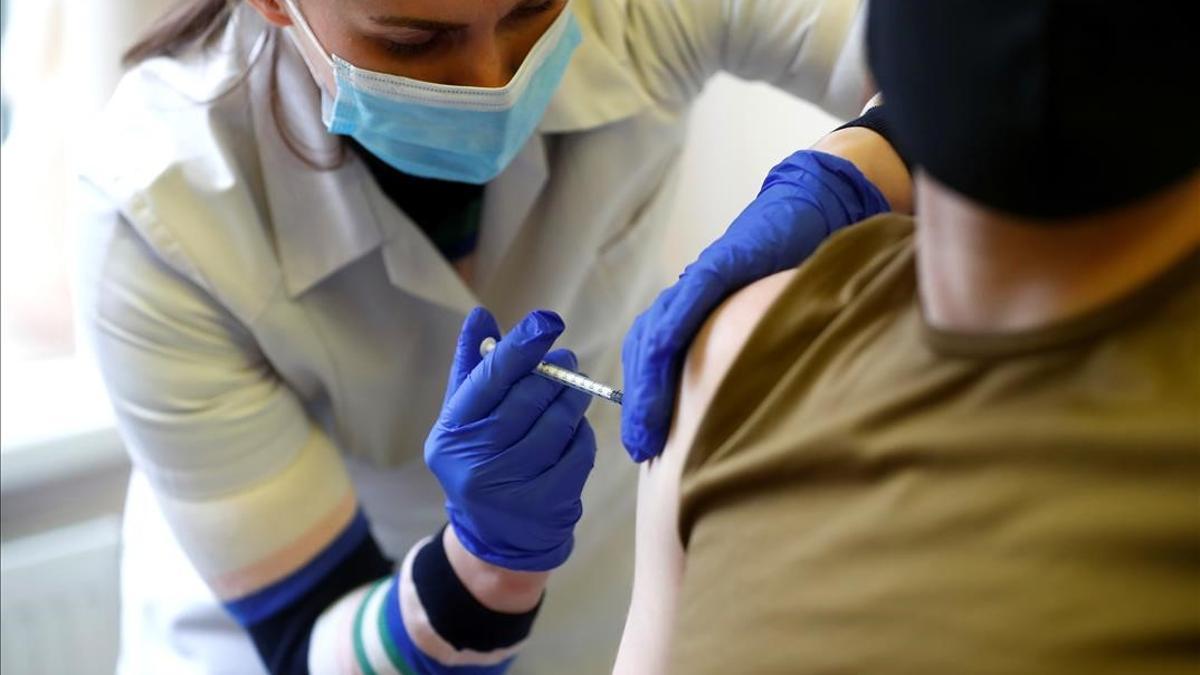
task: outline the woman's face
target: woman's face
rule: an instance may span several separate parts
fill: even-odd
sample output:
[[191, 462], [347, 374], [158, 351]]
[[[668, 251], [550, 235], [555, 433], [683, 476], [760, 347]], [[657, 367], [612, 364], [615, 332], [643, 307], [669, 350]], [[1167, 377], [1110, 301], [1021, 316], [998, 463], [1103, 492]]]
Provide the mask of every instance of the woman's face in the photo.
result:
[[[568, 0], [297, 0], [297, 5], [326, 51], [362, 68], [441, 84], [495, 88], [507, 85], [535, 43], [562, 12]], [[283, 0], [250, 0], [265, 17], [278, 25], [289, 25]]]

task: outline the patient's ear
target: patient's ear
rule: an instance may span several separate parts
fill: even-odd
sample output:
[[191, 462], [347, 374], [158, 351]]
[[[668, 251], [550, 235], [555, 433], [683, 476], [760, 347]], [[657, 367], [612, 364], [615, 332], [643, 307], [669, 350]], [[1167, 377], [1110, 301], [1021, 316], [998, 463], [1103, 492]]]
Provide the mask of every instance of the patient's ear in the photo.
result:
[[291, 26], [293, 22], [286, 11], [283, 0], [247, 0], [247, 2], [259, 12], [268, 23], [278, 27], [284, 27]]

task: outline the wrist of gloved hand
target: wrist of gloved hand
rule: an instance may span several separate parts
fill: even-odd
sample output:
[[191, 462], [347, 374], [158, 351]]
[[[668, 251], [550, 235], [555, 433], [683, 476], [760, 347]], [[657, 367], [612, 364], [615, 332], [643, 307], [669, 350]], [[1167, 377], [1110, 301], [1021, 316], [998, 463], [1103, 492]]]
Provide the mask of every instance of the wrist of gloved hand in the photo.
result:
[[462, 547], [481, 560], [510, 570], [545, 571], [563, 564], [573, 548], [573, 529], [582, 514], [581, 492], [594, 462], [595, 436], [584, 415], [591, 398], [532, 373], [541, 360], [575, 370], [575, 356], [564, 350], [548, 351], [564, 327], [558, 316], [548, 312], [532, 312], [507, 334], [490, 354], [481, 358], [478, 348], [483, 339], [500, 337], [495, 321], [485, 310], [477, 309], [467, 319], [459, 339], [442, 413], [426, 441], [425, 460], [445, 490], [447, 514]]
[[888, 201], [852, 163], [833, 155], [809, 150], [793, 154], [770, 172], [757, 198], [746, 208], [720, 238], [704, 250], [695, 262], [687, 267], [675, 285], [661, 293], [649, 309], [636, 319], [625, 341], [622, 356], [624, 371], [624, 400], [622, 408], [622, 441], [633, 460], [640, 462], [660, 454], [665, 443], [673, 410], [679, 373], [688, 346], [709, 314], [726, 298], [750, 283], [798, 265], [816, 250], [825, 239], [839, 229], [889, 209]]
[[530, 610], [540, 603], [550, 575], [549, 571], [534, 572], [518, 571], [492, 564], [477, 557], [463, 546], [460, 538], [452, 525], [447, 524], [440, 537], [447, 561], [457, 577], [476, 599], [491, 610], [514, 614]]

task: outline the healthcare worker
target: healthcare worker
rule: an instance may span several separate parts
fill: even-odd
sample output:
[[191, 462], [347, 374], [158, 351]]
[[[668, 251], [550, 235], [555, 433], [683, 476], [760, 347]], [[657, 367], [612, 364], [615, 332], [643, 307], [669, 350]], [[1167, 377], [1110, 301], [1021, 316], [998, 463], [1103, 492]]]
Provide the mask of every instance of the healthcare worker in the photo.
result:
[[[628, 597], [635, 466], [619, 452], [617, 407], [598, 403], [585, 419], [586, 398], [528, 374], [540, 358], [615, 380], [623, 333], [656, 290], [655, 270], [691, 102], [717, 70], [766, 81], [842, 114], [855, 113], [868, 91], [859, 48], [860, 5], [832, 0], [187, 0], [129, 54], [135, 66], [119, 86], [85, 156], [83, 317], [134, 463], [124, 528], [122, 673], [367, 672], [492, 672], [513, 664], [513, 673], [603, 672], [611, 663]], [[736, 286], [797, 262], [831, 231], [888, 207], [882, 196], [851, 164], [828, 155], [801, 152], [777, 168], [758, 202], [647, 312], [626, 345], [626, 445], [636, 460], [654, 455], [665, 435], [675, 363], [705, 313]], [[478, 356], [484, 337], [502, 338], [491, 356]], [[575, 352], [549, 350], [558, 337]]]

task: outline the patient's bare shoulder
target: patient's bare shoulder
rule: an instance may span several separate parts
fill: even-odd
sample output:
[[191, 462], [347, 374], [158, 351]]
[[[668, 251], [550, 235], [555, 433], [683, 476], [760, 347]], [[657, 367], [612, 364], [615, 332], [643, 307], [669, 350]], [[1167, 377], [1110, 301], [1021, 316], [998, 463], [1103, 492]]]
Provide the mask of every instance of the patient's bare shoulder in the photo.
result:
[[662, 456], [648, 466], [647, 473], [651, 484], [665, 482], [669, 488], [658, 491], [677, 497], [678, 480], [689, 448], [719, 386], [761, 320], [777, 301], [796, 274], [796, 270], [789, 270], [760, 280], [734, 294], [716, 309], [703, 326], [690, 347], [681, 375], [672, 425]]
[[638, 493], [634, 587], [627, 619], [614, 673], [666, 672], [676, 602], [684, 568], [684, 555], [677, 528], [680, 481], [688, 449], [718, 386], [761, 319], [776, 301], [795, 275], [793, 270], [758, 281], [730, 297], [709, 318], [691, 345], [682, 373], [671, 431], [662, 456], [643, 465]]
[[709, 405], [716, 390], [758, 324], [775, 303], [798, 272], [793, 269], [770, 276], [754, 283], [731, 296], [710, 316], [690, 348], [681, 379], [679, 398], [672, 435], [686, 441], [682, 447], [689, 447], [699, 422]]

